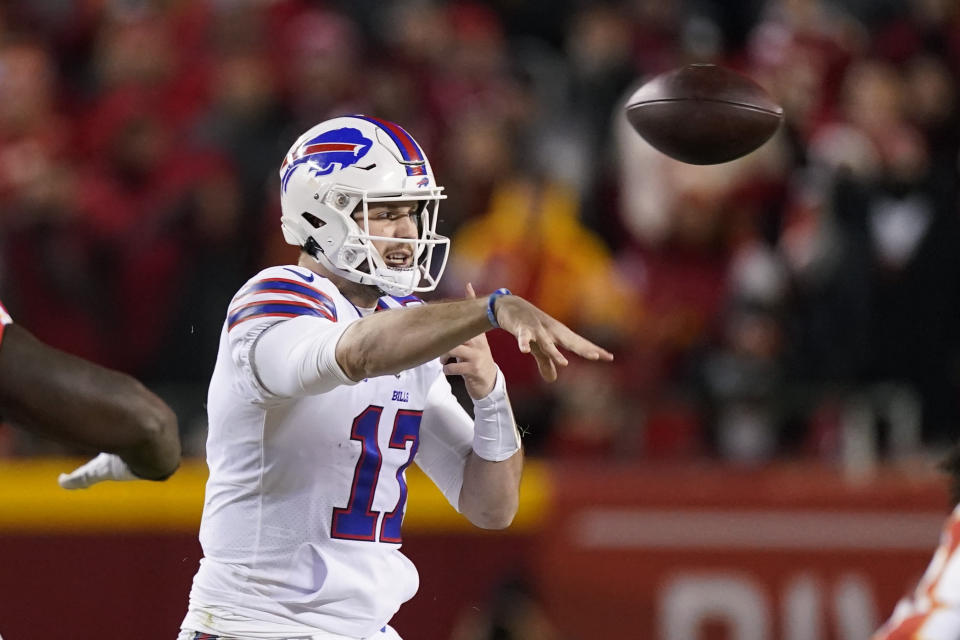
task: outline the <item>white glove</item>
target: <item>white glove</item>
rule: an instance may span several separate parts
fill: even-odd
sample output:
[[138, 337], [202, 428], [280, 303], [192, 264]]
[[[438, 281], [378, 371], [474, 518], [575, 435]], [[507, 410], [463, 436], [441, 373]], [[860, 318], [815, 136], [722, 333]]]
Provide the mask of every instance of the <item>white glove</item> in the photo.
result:
[[58, 478], [59, 485], [65, 489], [79, 489], [86, 488], [96, 483], [107, 480], [126, 481], [138, 479], [121, 458], [114, 454], [102, 453], [68, 474], [61, 473]]

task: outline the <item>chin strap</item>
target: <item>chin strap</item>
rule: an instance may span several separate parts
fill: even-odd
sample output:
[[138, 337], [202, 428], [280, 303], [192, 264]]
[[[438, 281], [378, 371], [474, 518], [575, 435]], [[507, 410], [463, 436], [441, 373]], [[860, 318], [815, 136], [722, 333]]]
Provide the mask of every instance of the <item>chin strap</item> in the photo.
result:
[[[394, 293], [384, 290], [382, 283], [374, 282], [362, 282], [362, 279], [357, 279], [355, 274], [347, 270], [338, 268], [334, 266], [318, 243], [310, 236], [301, 248], [304, 251], [312, 258], [320, 264], [331, 271], [351, 281], [361, 284], [376, 287], [378, 291], [381, 295], [403, 296], [412, 294], [415, 287]], [[360, 272], [371, 277], [377, 276], [384, 279], [388, 279], [381, 275], [378, 276], [377, 272], [372, 273]], [[367, 265], [376, 270], [376, 265], [364, 260], [360, 266]], [[420, 267], [415, 265], [413, 268], [419, 272]]]
[[301, 248], [303, 250], [315, 260], [320, 261], [319, 255], [323, 253], [322, 249], [316, 241], [311, 237], [309, 237], [306, 242]]

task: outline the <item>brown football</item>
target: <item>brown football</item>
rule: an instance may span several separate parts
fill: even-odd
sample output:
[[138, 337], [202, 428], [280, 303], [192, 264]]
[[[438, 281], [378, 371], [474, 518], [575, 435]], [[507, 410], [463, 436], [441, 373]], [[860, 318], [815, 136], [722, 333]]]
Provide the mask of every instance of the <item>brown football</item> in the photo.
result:
[[745, 155], [758, 148], [772, 136], [782, 120], [783, 111], [759, 85], [749, 78], [731, 70], [711, 64], [691, 64], [655, 77], [638, 89], [627, 103], [626, 114], [630, 123], [641, 136], [655, 148], [673, 158], [691, 164], [716, 164], [730, 161]]

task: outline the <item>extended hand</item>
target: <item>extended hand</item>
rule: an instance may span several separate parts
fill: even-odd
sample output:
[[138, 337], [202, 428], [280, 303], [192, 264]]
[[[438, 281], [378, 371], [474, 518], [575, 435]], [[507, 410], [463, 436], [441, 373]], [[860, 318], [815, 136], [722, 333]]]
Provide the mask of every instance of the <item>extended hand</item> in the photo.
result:
[[557, 379], [557, 367], [565, 367], [569, 362], [560, 351], [558, 346], [589, 360], [613, 361], [612, 354], [579, 335], [531, 303], [517, 296], [509, 295], [497, 298], [495, 308], [497, 321], [501, 327], [517, 337], [519, 350], [524, 353], [531, 353], [536, 360], [541, 376], [550, 383]]
[[58, 482], [63, 489], [79, 489], [86, 488], [96, 483], [107, 480], [124, 481], [137, 479], [123, 460], [116, 454], [102, 453], [70, 473], [59, 475]]
[[[492, 390], [496, 381], [497, 368], [492, 356], [485, 334], [480, 334], [448, 352], [445, 357], [456, 359], [444, 365], [443, 370], [446, 375], [459, 375], [463, 377], [468, 394], [475, 400], [486, 397]], [[467, 298], [475, 298], [476, 296], [471, 284], [467, 283], [466, 288]]]

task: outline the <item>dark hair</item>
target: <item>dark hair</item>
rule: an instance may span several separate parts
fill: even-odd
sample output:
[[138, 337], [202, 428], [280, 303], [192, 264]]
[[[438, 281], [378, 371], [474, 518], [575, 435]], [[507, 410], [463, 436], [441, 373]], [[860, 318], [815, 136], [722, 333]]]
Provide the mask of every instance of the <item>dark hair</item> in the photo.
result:
[[945, 457], [938, 466], [943, 471], [949, 474], [949, 488], [951, 498], [954, 504], [960, 503], [960, 440], [950, 448], [950, 449]]

